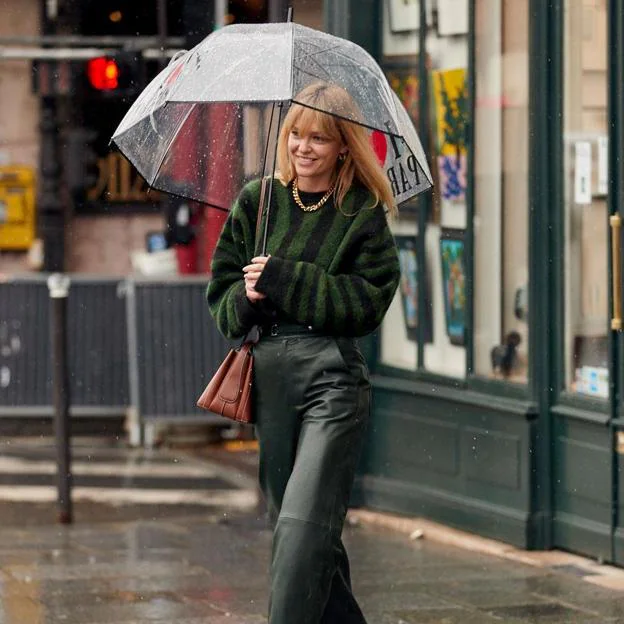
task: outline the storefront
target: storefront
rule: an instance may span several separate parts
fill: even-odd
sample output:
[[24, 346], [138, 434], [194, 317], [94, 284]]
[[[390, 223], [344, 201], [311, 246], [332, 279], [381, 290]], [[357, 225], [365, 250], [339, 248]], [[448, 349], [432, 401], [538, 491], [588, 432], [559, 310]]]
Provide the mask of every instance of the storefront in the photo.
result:
[[394, 226], [403, 266], [402, 286], [375, 341], [374, 415], [356, 494], [357, 502], [372, 508], [425, 517], [527, 548], [561, 548], [624, 565], [624, 480], [618, 479], [624, 449], [621, 243], [620, 215], [624, 182], [619, 155], [623, 147], [624, 3], [620, 0], [439, 0], [425, 3], [385, 0], [380, 8], [383, 26], [372, 47], [420, 130], [434, 171], [436, 193], [405, 208]]

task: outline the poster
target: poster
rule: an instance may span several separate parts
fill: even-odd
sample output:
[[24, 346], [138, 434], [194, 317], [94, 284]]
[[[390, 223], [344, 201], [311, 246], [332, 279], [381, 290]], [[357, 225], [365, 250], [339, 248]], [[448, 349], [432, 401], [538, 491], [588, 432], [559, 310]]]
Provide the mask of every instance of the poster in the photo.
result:
[[438, 32], [439, 36], [450, 36], [467, 34], [469, 30], [469, 13], [468, 0], [437, 0], [438, 4]]
[[464, 244], [464, 230], [442, 228], [440, 239], [440, 246], [443, 288], [443, 295], [445, 311], [446, 330], [452, 344], [465, 345], [466, 317], [466, 290]]
[[435, 70], [431, 72], [435, 115], [436, 141], [436, 157], [438, 168], [440, 194], [443, 200], [464, 203], [466, 192], [467, 162], [466, 131], [469, 121], [469, 102], [465, 68], [444, 70]]
[[[419, 0], [386, 0], [389, 16], [389, 24], [391, 32], [404, 32], [417, 30], [420, 26], [420, 4]], [[432, 12], [431, 3], [429, 0], [426, 7], [428, 24], [432, 24]]]
[[389, 84], [398, 97], [408, 113], [415, 127], [418, 128], [418, 114], [419, 92], [418, 67], [418, 56], [408, 56], [383, 63], [383, 69]]
[[[418, 307], [418, 291], [421, 286], [417, 257], [417, 236], [397, 236], [396, 241], [399, 253], [401, 272], [400, 290], [405, 328], [409, 341], [418, 342], [418, 324], [419, 320]], [[428, 281], [425, 277], [424, 282], [426, 306], [424, 312], [424, 340], [428, 343], [432, 341], [432, 316], [430, 290]]]

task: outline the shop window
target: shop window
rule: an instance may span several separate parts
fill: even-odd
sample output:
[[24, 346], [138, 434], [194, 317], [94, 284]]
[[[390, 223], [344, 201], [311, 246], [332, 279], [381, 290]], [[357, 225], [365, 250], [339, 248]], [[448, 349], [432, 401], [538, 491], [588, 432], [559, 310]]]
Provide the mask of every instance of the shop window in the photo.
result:
[[567, 0], [564, 4], [564, 141], [563, 145], [564, 189], [564, 257], [565, 285], [564, 302], [565, 388], [580, 395], [606, 399], [609, 395], [608, 346], [608, 326], [605, 320], [609, 318], [608, 290], [608, 212], [607, 199], [608, 187], [607, 138], [608, 131], [607, 100], [608, 49], [607, 40], [607, 2], [600, 0], [589, 2]]
[[475, 138], [474, 161], [474, 373], [479, 376], [523, 383], [527, 381], [528, 325], [528, 72], [528, 0], [476, 0], [475, 5]]
[[[460, 379], [467, 375], [469, 344], [473, 347], [471, 375], [520, 383], [527, 381], [528, 306], [528, 0], [474, 0], [475, 89], [474, 119], [471, 119], [468, 67], [471, 39], [468, 0], [441, 0], [426, 3], [427, 31], [425, 54], [419, 54], [419, 22], [406, 31], [405, 20], [392, 20], [393, 1], [385, 4], [383, 39], [383, 64], [389, 79], [415, 120], [428, 155], [434, 179], [434, 193], [428, 200], [402, 207], [401, 216], [393, 226], [402, 261], [403, 282], [382, 326], [380, 363], [407, 371], [424, 371]], [[418, 100], [426, 92], [430, 104], [426, 121], [418, 120]], [[467, 277], [473, 273], [473, 323], [469, 327]], [[466, 255], [470, 225], [472, 226], [474, 257]], [[468, 129], [473, 126], [474, 146], [467, 145]], [[427, 78], [426, 89], [418, 81], [424, 67]], [[472, 197], [474, 214], [471, 220], [468, 198]], [[472, 156], [474, 178], [467, 171]], [[473, 178], [474, 188], [467, 188]]]
[[[389, 80], [419, 128], [434, 180], [434, 191], [431, 196], [401, 207], [401, 216], [393, 225], [401, 260], [402, 274], [401, 286], [381, 328], [381, 363], [396, 368], [411, 371], [418, 369], [461, 379], [466, 375], [467, 298], [466, 268], [467, 184], [468, 148], [466, 140], [470, 114], [467, 75], [469, 43], [468, 22], [469, 0], [439, 0], [426, 6], [427, 26], [426, 48], [423, 54], [419, 53], [418, 20], [409, 23], [400, 17], [403, 3], [387, 2], [384, 17], [384, 52], [383, 65]], [[419, 120], [419, 102], [425, 90], [430, 103], [426, 120]], [[426, 90], [419, 83], [421, 63], [426, 69]], [[413, 3], [412, 14], [418, 15], [418, 3]], [[426, 211], [427, 219], [418, 218], [421, 211]]]
[[453, 377], [464, 377], [466, 373], [467, 299], [466, 269], [468, 260], [465, 253], [467, 214], [467, 174], [468, 158], [467, 131], [469, 122], [468, 61], [469, 40], [468, 31], [468, 1], [446, 0], [437, 3], [428, 32], [426, 61], [431, 113], [429, 122], [431, 151], [430, 161], [436, 183], [425, 238], [425, 255], [430, 283], [428, 302], [433, 323], [431, 341], [424, 345], [424, 368], [429, 371]]

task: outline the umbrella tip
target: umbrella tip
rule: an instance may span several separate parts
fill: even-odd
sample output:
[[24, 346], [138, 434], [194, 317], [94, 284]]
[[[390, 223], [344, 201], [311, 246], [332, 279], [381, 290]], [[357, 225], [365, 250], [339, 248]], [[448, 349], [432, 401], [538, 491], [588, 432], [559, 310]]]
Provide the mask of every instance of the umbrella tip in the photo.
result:
[[287, 21], [289, 23], [293, 21], [293, 7], [291, 3], [288, 7], [287, 18], [286, 22]]

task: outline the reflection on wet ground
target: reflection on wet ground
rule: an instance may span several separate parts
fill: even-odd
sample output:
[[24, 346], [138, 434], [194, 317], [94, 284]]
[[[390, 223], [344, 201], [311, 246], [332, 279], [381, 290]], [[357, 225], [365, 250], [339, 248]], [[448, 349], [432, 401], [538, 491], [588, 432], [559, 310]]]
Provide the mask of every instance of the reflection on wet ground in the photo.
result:
[[[174, 622], [178, 624], [252, 624], [265, 621], [267, 570], [271, 533], [252, 515], [197, 514], [158, 520], [92, 524], [88, 526], [46, 526], [4, 529], [0, 535], [0, 623], [5, 624], [134, 624], [154, 622]], [[352, 557], [355, 588], [371, 624], [454, 623], [524, 622], [547, 623], [624, 622], [624, 596], [619, 592], [595, 587], [570, 574], [527, 566], [426, 541], [412, 542], [402, 535], [364, 526], [347, 529], [345, 540]]]
[[[233, 457], [220, 451], [184, 453], [170, 450], [144, 451], [113, 444], [74, 443], [75, 468], [79, 494], [75, 503], [75, 524], [68, 526], [55, 524], [54, 489], [51, 483], [53, 447], [48, 440], [37, 444], [30, 440], [18, 445], [4, 441], [0, 450], [0, 624], [254, 624], [266, 622], [268, 566], [271, 539], [261, 507], [257, 507], [254, 455]], [[416, 624], [561, 623], [624, 622], [624, 593], [585, 582], [568, 566], [535, 567], [426, 540], [412, 541], [405, 535], [362, 523], [347, 528], [345, 541], [351, 556], [355, 589], [370, 624]]]

